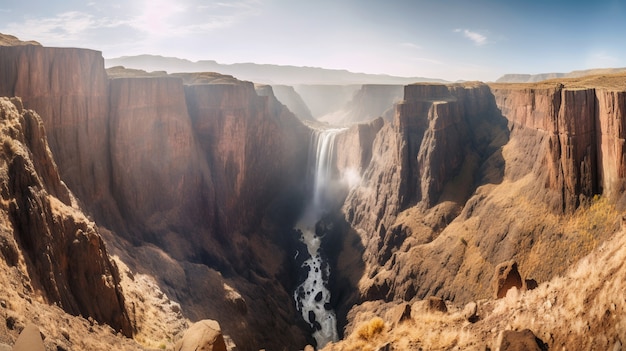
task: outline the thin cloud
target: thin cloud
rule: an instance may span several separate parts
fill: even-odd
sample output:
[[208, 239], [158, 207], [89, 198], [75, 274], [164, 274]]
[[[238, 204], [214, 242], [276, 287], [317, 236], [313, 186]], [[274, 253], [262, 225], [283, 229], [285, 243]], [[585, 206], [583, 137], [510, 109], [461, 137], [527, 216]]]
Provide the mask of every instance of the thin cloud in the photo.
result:
[[6, 33], [11, 33], [27, 40], [33, 38], [43, 42], [49, 42], [52, 44], [59, 44], [72, 42], [80, 40], [83, 34], [89, 30], [104, 28], [113, 28], [127, 24], [127, 21], [114, 20], [109, 18], [96, 18], [92, 15], [83, 12], [71, 11], [47, 18], [26, 18], [22, 23], [14, 22], [9, 23], [1, 30]]
[[243, 22], [250, 17], [258, 14], [258, 0], [245, 0], [229, 3], [218, 2], [210, 3], [189, 3], [183, 4], [169, 0], [144, 0], [144, 4], [140, 7], [140, 12], [131, 21], [132, 27], [153, 37], [160, 37], [167, 38], [185, 36], [205, 33], [213, 30], [230, 27]]
[[422, 47], [416, 44], [409, 42], [401, 42], [400, 45], [407, 48], [421, 50], [422, 48]]
[[472, 41], [475, 45], [480, 46], [487, 44], [487, 37], [484, 35], [474, 31], [472, 31], [468, 29], [455, 29], [454, 32], [463, 34], [463, 36]]

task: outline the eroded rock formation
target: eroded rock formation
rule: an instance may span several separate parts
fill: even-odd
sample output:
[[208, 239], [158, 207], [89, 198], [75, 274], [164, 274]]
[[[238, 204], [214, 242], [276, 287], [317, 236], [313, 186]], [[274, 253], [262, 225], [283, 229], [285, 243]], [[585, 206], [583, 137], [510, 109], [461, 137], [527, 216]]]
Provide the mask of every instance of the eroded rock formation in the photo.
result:
[[[364, 299], [406, 299], [436, 295], [465, 302], [488, 294], [489, 277], [498, 263], [514, 258], [519, 261], [527, 274], [544, 281], [567, 268], [567, 261], [580, 257], [615, 230], [615, 218], [604, 223], [583, 210], [587, 206], [606, 206], [606, 202], [598, 200], [600, 194], [613, 201], [623, 195], [623, 116], [623, 95], [619, 90], [620, 75], [611, 81], [581, 81], [535, 85], [491, 85], [469, 83], [444, 86], [425, 84], [406, 86], [405, 101], [398, 105], [394, 123], [385, 125], [378, 134], [374, 143], [372, 160], [363, 175], [362, 186], [351, 191], [343, 208], [346, 218], [360, 233], [364, 245], [365, 277], [358, 283]], [[587, 229], [566, 219], [573, 213], [598, 223]], [[541, 266], [537, 258], [543, 255], [552, 258], [551, 264]], [[558, 255], [548, 254], [552, 250], [564, 250]], [[556, 240], [566, 232], [565, 240]]]
[[86, 218], [73, 201], [73, 197], [59, 177], [56, 165], [49, 150], [42, 122], [38, 115], [30, 110], [23, 109], [20, 99], [0, 98], [2, 150], [1, 154], [2, 190], [1, 220], [3, 228], [1, 253], [7, 265], [17, 268], [26, 279], [24, 283], [25, 293], [40, 296], [50, 303], [55, 303], [72, 315], [82, 315], [110, 325], [129, 337], [133, 332], [119, 284], [120, 279], [117, 268], [109, 258], [106, 248], [95, 224]]

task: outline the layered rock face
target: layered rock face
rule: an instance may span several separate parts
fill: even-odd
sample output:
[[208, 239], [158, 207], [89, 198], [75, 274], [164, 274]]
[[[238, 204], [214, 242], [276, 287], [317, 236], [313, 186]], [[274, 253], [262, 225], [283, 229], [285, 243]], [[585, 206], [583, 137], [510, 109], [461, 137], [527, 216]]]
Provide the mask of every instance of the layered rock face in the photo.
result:
[[[498, 105], [513, 125], [513, 133], [517, 133], [514, 128], [522, 129], [519, 133], [534, 133], [537, 143], [546, 147], [545, 158], [536, 159], [533, 171], [546, 183], [546, 191], [540, 196], [556, 211], [573, 212], [585, 198], [589, 198], [596, 194], [602, 194], [613, 196], [623, 189], [624, 172], [623, 127], [624, 92], [602, 89], [563, 86], [559, 83], [545, 83], [538, 87], [503, 87], [495, 85], [493, 91]], [[517, 170], [510, 170], [511, 177], [516, 177], [512, 173]]]
[[[284, 194], [303, 186], [297, 183], [304, 178], [307, 147], [302, 141], [308, 139], [310, 131], [274, 97], [271, 88], [256, 91], [253, 84], [216, 74], [168, 75], [118, 70], [109, 82], [100, 53], [82, 49], [59, 49], [25, 46], [0, 48], [1, 92], [10, 95], [21, 94], [27, 107], [40, 108], [63, 179], [100, 224], [114, 232], [117, 253], [152, 242], [162, 249], [161, 256], [183, 261], [191, 269], [182, 275], [195, 282], [160, 277], [148, 260], [134, 262], [133, 269], [154, 274], [165, 289], [183, 303], [183, 310], [201, 305], [194, 318], [212, 317], [221, 321], [227, 334], [241, 347], [304, 343], [302, 330], [289, 327], [296, 312], [290, 301], [288, 240], [283, 237], [297, 213], [299, 195]], [[243, 300], [266, 307], [235, 314], [227, 308], [206, 309], [229, 301], [221, 286], [226, 283], [216, 270], [230, 276], [229, 289]], [[62, 300], [71, 313], [90, 315], [130, 334], [129, 325], [107, 317], [98, 303], [91, 303], [95, 311], [81, 309], [87, 302], [75, 304]], [[215, 294], [198, 294], [188, 286], [201, 287], [203, 281], [219, 276]], [[269, 324], [285, 331], [270, 341], [263, 335]], [[66, 195], [44, 177], [48, 191], [70, 203]], [[68, 223], [69, 231], [79, 228], [91, 238], [89, 226]], [[291, 208], [291, 214], [275, 215], [272, 206]], [[52, 262], [66, 262], [65, 253], [60, 251]], [[105, 275], [84, 271], [87, 280]], [[66, 295], [50, 293], [54, 302]], [[101, 241], [91, 239], [86, 242], [99, 247]], [[211, 298], [224, 298], [222, 302], [206, 302]], [[97, 255], [85, 246], [84, 254]], [[117, 243], [119, 237], [131, 244]], [[81, 266], [74, 261], [72, 269]]]
[[[405, 87], [405, 101], [397, 105], [395, 125], [387, 125], [377, 137], [373, 147], [374, 153], [372, 161], [364, 176], [364, 186], [351, 191], [344, 208], [352, 225], [369, 233], [379, 233], [366, 240], [377, 242], [378, 250], [384, 246], [377, 238], [384, 238], [401, 210], [414, 206], [427, 209], [440, 202], [450, 201], [462, 204], [470, 193], [473, 180], [478, 174], [478, 160], [485, 160], [497, 150], [497, 146], [491, 142], [506, 131], [490, 96], [489, 86], [482, 84], [471, 86], [413, 85]], [[440, 220], [444, 226], [451, 218], [446, 214]], [[442, 200], [446, 186], [451, 187]]]
[[138, 78], [115, 78], [110, 81], [110, 114], [109, 121], [110, 135], [111, 189], [117, 205], [124, 214], [125, 220], [137, 239], [158, 243], [180, 259], [194, 255], [193, 251], [180, 242], [188, 241], [197, 246], [204, 241], [196, 236], [180, 237], [175, 231], [195, 232], [200, 228], [211, 228], [215, 216], [214, 187], [204, 155], [199, 147], [187, 109], [182, 78], [173, 77]]
[[587, 253], [615, 230], [615, 218], [599, 216], [586, 208], [591, 204], [612, 213], [611, 203], [594, 196], [601, 194], [608, 199], [623, 197], [623, 95], [618, 85], [570, 82], [565, 84], [548, 83], [534, 86], [511, 86], [470, 83], [459, 85], [412, 85], [405, 88], [405, 101], [397, 106], [395, 122], [382, 128], [374, 141], [372, 161], [364, 172], [361, 186], [351, 191], [343, 207], [345, 217], [360, 234], [363, 243], [365, 268], [359, 287], [362, 299], [409, 299], [434, 294], [461, 302], [489, 295], [490, 275], [499, 263], [513, 259], [519, 261], [523, 275], [543, 282], [564, 271], [572, 261]]
[[0, 98], [2, 151], [0, 157], [2, 177], [2, 202], [0, 218], [3, 229], [0, 252], [6, 264], [19, 270], [23, 278], [24, 294], [43, 297], [48, 303], [55, 303], [69, 313], [93, 318], [99, 322], [106, 323], [130, 337], [133, 331], [119, 284], [120, 279], [117, 267], [111, 261], [95, 224], [86, 218], [73, 202], [73, 196], [60, 179], [48, 145], [42, 121], [35, 112], [23, 109], [20, 99]]
[[81, 200], [93, 207], [110, 200], [106, 197], [109, 193], [108, 152], [109, 146], [108, 123], [108, 82], [103, 59], [100, 52], [82, 49], [64, 48], [52, 48], [28, 45], [20, 46], [0, 47], [0, 95], [21, 97], [26, 107], [35, 110], [42, 116], [50, 142], [50, 147], [57, 161], [61, 177]]

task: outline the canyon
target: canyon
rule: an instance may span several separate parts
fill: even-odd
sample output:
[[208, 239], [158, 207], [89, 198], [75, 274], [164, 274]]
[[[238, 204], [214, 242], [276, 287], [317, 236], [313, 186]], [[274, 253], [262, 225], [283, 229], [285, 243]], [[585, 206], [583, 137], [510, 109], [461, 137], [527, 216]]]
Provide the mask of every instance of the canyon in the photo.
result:
[[[210, 319], [219, 323], [226, 348], [241, 350], [296, 350], [310, 344], [332, 350], [369, 349], [497, 349], [502, 333], [530, 328], [550, 349], [578, 345], [603, 349], [626, 340], [618, 314], [626, 307], [620, 292], [623, 225], [626, 178], [626, 74], [595, 75], [525, 84], [468, 82], [454, 83], [271, 86], [244, 81], [221, 73], [165, 73], [118, 67], [106, 68], [100, 51], [23, 45], [0, 46], [0, 88], [2, 119], [2, 220], [0, 272], [8, 283], [0, 292], [6, 326], [0, 326], [0, 343], [12, 344], [25, 323], [38, 323], [48, 349], [105, 349], [109, 343], [120, 349], [172, 349], [194, 322]], [[522, 277], [539, 285], [534, 291], [526, 281], [518, 291], [495, 300], [492, 283], [497, 266], [514, 259]], [[421, 306], [434, 296], [445, 302], [448, 312], [437, 314]], [[581, 319], [594, 334], [586, 335], [583, 326], [568, 334], [568, 322]], [[464, 305], [476, 305], [475, 319], [462, 317]], [[437, 336], [424, 329], [414, 336], [415, 325], [431, 325]], [[574, 305], [582, 300], [590, 311], [587, 317]]]

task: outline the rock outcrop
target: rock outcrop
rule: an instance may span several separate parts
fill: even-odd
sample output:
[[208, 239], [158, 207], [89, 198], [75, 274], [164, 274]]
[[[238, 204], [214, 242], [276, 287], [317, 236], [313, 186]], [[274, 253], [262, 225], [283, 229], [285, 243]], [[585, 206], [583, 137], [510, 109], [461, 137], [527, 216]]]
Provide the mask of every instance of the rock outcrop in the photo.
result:
[[106, 248], [95, 224], [86, 218], [73, 202], [73, 197], [59, 177], [56, 165], [49, 150], [42, 122], [38, 115], [32, 111], [23, 109], [20, 99], [0, 98], [2, 150], [1, 154], [2, 194], [1, 216], [3, 228], [1, 252], [5, 262], [10, 266], [17, 267], [32, 283], [25, 285], [25, 291], [39, 295], [50, 303], [56, 303], [68, 313], [92, 318], [109, 325], [128, 336], [133, 335], [119, 283], [119, 274], [117, 268], [109, 258]]
[[195, 323], [186, 331], [181, 339], [175, 345], [175, 351], [225, 351], [227, 350], [219, 323], [213, 320], [202, 320]]
[[494, 298], [502, 298], [506, 296], [509, 289], [514, 287], [520, 290], [523, 288], [524, 282], [518, 270], [517, 262], [513, 261], [504, 262], [495, 267], [493, 286], [494, 290]]
[[61, 177], [78, 197], [83, 202], [94, 208], [106, 202], [105, 206], [110, 207], [109, 190], [108, 154], [109, 146], [108, 123], [108, 81], [104, 66], [104, 61], [100, 52], [91, 50], [68, 48], [53, 48], [28, 45], [0, 47], [0, 96], [18, 96], [22, 98], [25, 107], [37, 111], [44, 122], [51, 149], [56, 159]]
[[133, 235], [125, 235], [131, 240], [159, 243], [180, 260], [195, 254], [188, 246], [202, 246], [203, 239], [196, 236], [185, 236], [180, 232], [193, 232], [200, 228], [211, 228], [215, 221], [215, 202], [214, 187], [208, 165], [196, 139], [185, 101], [183, 79], [176, 77], [163, 77], [145, 78], [134, 77], [110, 79], [110, 115], [109, 119], [111, 191], [117, 205], [124, 214], [124, 218]]
[[[253, 84], [217, 74], [168, 75], [163, 72], [148, 73], [114, 68], [110, 81], [104, 69], [102, 55], [98, 51], [24, 46], [20, 47], [0, 47], [0, 93], [10, 95], [21, 94], [26, 108], [41, 109], [43, 124], [49, 136], [52, 151], [57, 159], [60, 175], [100, 225], [136, 246], [154, 243], [175, 259], [208, 266], [233, 277], [234, 294], [242, 294], [243, 301], [255, 301], [281, 309], [282, 320], [273, 322], [287, 326], [296, 309], [291, 305], [278, 306], [290, 300], [288, 264], [290, 243], [282, 237], [298, 212], [300, 180], [304, 178], [307, 147], [302, 141], [308, 139], [310, 131], [274, 97], [271, 88], [256, 91]], [[302, 331], [291, 331], [280, 334], [286, 339], [265, 341], [262, 332], [237, 331], [235, 318], [249, 319], [253, 330], [267, 328], [277, 316], [255, 309], [244, 317], [227, 313], [211, 317], [232, 318], [228, 332], [241, 347], [256, 345], [292, 344]], [[71, 203], [69, 193], [44, 177], [48, 191], [66, 204]], [[79, 310], [74, 305], [66, 308], [73, 313], [95, 314], [94, 319], [110, 322], [115, 329], [122, 329], [120, 321], [110, 321], [99, 315], [98, 305], [91, 303], [96, 312]], [[90, 238], [97, 233], [81, 222], [62, 224], [70, 230], [81, 229]], [[171, 284], [181, 288], [179, 300], [190, 303], [189, 284]], [[207, 274], [189, 274], [189, 279], [206, 279]], [[276, 214], [276, 208], [289, 208], [290, 214]], [[103, 245], [101, 241], [88, 239], [84, 245]], [[148, 267], [142, 262], [131, 268], [145, 271]], [[84, 247], [85, 254], [98, 255]]]
[[514, 331], [510, 330], [504, 331], [500, 334], [498, 349], [502, 351], [543, 351], [548, 349], [541, 340], [534, 335], [532, 331], [528, 329], [525, 329], [521, 331]]
[[[487, 85], [475, 83], [444, 85], [419, 84], [405, 87], [405, 102], [398, 104], [394, 123], [385, 125], [375, 137], [371, 162], [364, 172], [360, 186], [351, 190], [343, 207], [345, 217], [360, 234], [364, 247], [364, 275], [359, 284], [361, 297], [366, 300], [381, 299], [387, 300], [421, 298], [434, 295], [462, 303], [490, 295], [491, 274], [498, 263], [514, 259], [524, 267], [526, 273], [541, 282], [563, 272], [571, 261], [579, 258], [616, 230], [615, 205], [624, 202], [623, 151], [623, 75], [536, 85]], [[607, 213], [601, 216], [585, 210], [589, 206]], [[550, 257], [550, 263], [540, 262], [539, 257]]]

